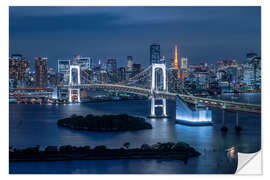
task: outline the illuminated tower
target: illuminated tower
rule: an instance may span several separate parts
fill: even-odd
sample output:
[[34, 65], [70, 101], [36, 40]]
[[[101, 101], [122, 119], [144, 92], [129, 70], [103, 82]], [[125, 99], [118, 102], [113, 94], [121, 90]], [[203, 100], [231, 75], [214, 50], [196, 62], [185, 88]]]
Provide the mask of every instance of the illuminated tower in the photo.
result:
[[178, 56], [177, 49], [177, 45], [175, 45], [175, 51], [174, 64], [174, 69], [178, 69]]
[[[177, 50], [178, 52], [177, 47], [177, 45], [175, 45], [175, 51], [174, 64], [174, 69], [178, 70], [178, 54]], [[178, 71], [177, 76], [178, 79], [182, 78], [181, 77], [180, 72]]]

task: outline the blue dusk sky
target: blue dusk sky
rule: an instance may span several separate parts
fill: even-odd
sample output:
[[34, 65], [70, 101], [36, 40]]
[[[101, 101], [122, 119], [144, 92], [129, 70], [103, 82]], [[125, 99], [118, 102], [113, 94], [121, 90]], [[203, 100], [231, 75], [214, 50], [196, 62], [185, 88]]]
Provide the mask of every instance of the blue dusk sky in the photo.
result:
[[252, 51], [261, 54], [261, 7], [9, 7], [9, 48], [10, 54], [19, 53], [32, 61], [34, 57], [47, 56], [49, 60], [49, 66], [56, 68], [57, 59], [67, 59], [79, 54], [83, 56], [89, 56], [94, 58], [94, 63], [97, 63], [97, 59], [104, 61], [108, 58], [117, 58], [118, 66], [126, 66], [126, 56], [133, 56], [134, 61], [145, 66], [149, 65], [150, 47], [151, 43], [159, 43], [161, 46], [161, 56], [168, 58], [173, 57], [173, 48], [176, 43], [179, 46], [180, 56], [188, 57], [189, 63], [194, 64], [202, 62], [214, 63], [218, 60], [227, 59], [236, 59], [242, 61], [245, 59], [246, 53]]

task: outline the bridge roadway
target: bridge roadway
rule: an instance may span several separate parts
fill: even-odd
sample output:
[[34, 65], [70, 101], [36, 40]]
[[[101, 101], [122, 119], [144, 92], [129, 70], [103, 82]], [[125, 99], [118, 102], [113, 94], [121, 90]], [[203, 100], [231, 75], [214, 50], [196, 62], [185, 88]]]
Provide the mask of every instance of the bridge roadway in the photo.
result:
[[63, 88], [84, 89], [104, 89], [115, 90], [133, 93], [142, 95], [158, 97], [159, 98], [169, 98], [169, 99], [178, 97], [179, 98], [185, 102], [193, 104], [200, 104], [205, 105], [211, 107], [222, 109], [229, 111], [240, 111], [254, 113], [261, 113], [261, 107], [260, 105], [244, 103], [214, 99], [208, 98], [199, 97], [190, 95], [186, 95], [173, 93], [161, 91], [156, 91], [152, 94], [150, 89], [147, 89], [138, 87], [121, 85], [113, 84], [83, 84], [79, 85], [67, 85], [60, 87]]
[[27, 93], [23, 92], [25, 93], [9, 93], [9, 96], [12, 97], [22, 97], [20, 98], [26, 97], [30, 97], [28, 98], [32, 97], [34, 98], [43, 97], [49, 97], [47, 96], [52, 95], [52, 92], [25, 92]]

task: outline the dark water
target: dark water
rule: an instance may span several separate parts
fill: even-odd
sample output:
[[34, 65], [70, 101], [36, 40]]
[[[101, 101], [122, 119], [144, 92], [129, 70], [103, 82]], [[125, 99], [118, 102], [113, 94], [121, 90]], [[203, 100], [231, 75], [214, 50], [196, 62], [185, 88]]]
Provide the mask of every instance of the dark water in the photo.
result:
[[[96, 114], [115, 113], [113, 114], [126, 113], [133, 115], [146, 117], [150, 112], [150, 101], [146, 100], [139, 100], [137, 101], [126, 101], [64, 105], [24, 105], [10, 104], [10, 124], [9, 130], [10, 145], [21, 148], [38, 145], [42, 148], [48, 145], [57, 145], [57, 146], [69, 144], [77, 146], [84, 145], [89, 145], [93, 147], [97, 145], [105, 145], [109, 147], [121, 147], [124, 142], [130, 142], [132, 147], [138, 147], [143, 143], [152, 144], [159, 142], [178, 141], [183, 141], [188, 143], [203, 154], [199, 157], [189, 159], [186, 165], [183, 161], [171, 160], [115, 160], [77, 161], [41, 162], [22, 162], [10, 163], [10, 173], [31, 174], [40, 173], [44, 174], [51, 173], [55, 174], [72, 173], [89, 173], [100, 174], [107, 173], [111, 174], [158, 173], [166, 173], [164, 174], [177, 173], [234, 173], [237, 167], [237, 157], [236, 153], [229, 153], [225, 150], [232, 147], [241, 152], [250, 153], [258, 151], [261, 146], [261, 126], [260, 115], [245, 113], [239, 113], [239, 123], [243, 127], [243, 131], [239, 134], [234, 131], [235, 121], [235, 113], [225, 113], [226, 124], [229, 129], [225, 135], [220, 132], [221, 120], [221, 110], [213, 110], [213, 118], [214, 126], [204, 126], [198, 127], [181, 125], [175, 124], [175, 102], [171, 101], [167, 101], [167, 110], [171, 118], [167, 119], [147, 119], [153, 125], [153, 129], [129, 132], [120, 132], [108, 133], [79, 131], [58, 127], [56, 123], [58, 119], [73, 115], [71, 114], [85, 115], [89, 113]], [[234, 97], [227, 95], [218, 98], [244, 102], [256, 103], [260, 104], [260, 94], [243, 94]]]

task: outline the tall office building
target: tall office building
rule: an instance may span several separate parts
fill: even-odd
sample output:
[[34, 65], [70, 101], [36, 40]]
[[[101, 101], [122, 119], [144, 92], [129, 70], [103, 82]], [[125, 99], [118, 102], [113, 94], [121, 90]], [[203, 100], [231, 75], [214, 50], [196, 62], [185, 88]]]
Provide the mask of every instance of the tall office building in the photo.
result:
[[51, 87], [56, 87], [57, 85], [57, 72], [55, 72], [54, 68], [48, 68], [48, 74], [47, 72], [48, 78], [47, 76], [48, 80], [48, 86]]
[[137, 63], [134, 63], [133, 66], [133, 76], [134, 76], [139, 73], [141, 72], [141, 64]]
[[261, 87], [261, 57], [257, 57], [252, 60], [253, 61], [254, 71], [254, 85], [256, 89], [260, 89]]
[[152, 44], [150, 47], [150, 65], [153, 63], [160, 63], [160, 45], [158, 44]]
[[249, 61], [249, 59], [244, 63], [243, 68], [243, 84], [246, 84], [247, 88], [252, 89], [260, 89], [261, 87], [261, 58], [259, 57], [253, 57], [252, 60]]
[[188, 58], [184, 57], [182, 57], [181, 60], [181, 69], [188, 69]]
[[35, 64], [35, 85], [36, 87], [45, 88], [47, 87], [47, 79], [48, 63], [48, 58], [46, 57], [39, 57], [37, 58], [38, 57], [34, 58]]
[[71, 64], [70, 60], [58, 60], [58, 75], [62, 78], [59, 78], [58, 82], [57, 80], [58, 85], [68, 85], [69, 83], [69, 74], [70, 62]]
[[124, 67], [120, 67], [118, 70], [118, 81], [121, 82], [125, 81], [126, 79], [126, 71]]
[[116, 73], [117, 71], [117, 64], [116, 59], [108, 59], [107, 62], [107, 67], [106, 65], [107, 69], [107, 72], [110, 73]]
[[131, 72], [133, 71], [132, 67], [133, 69], [133, 60], [132, 56], [127, 56], [127, 71]]
[[186, 78], [188, 75], [188, 59], [186, 57], [182, 57], [181, 60], [181, 72], [182, 76], [181, 77], [182, 79], [186, 79]]
[[127, 56], [127, 66], [126, 75], [126, 79], [131, 78], [133, 75], [133, 57], [131, 56]]
[[73, 60], [73, 64], [78, 65], [80, 65], [81, 70], [88, 70], [92, 69], [92, 59], [89, 57], [83, 57], [79, 55], [78, 55], [74, 57]]
[[58, 60], [58, 72], [60, 73], [64, 73], [69, 71], [70, 61], [71, 60]]
[[112, 80], [110, 81], [115, 81], [113, 82], [117, 81], [117, 64], [116, 59], [109, 59], [107, 60], [106, 69], [108, 74], [110, 79]]
[[30, 65], [29, 61], [25, 59], [22, 55], [18, 54], [13, 54], [9, 59], [9, 79], [10, 83], [9, 83], [11, 88], [17, 88], [24, 87], [28, 86], [27, 81], [28, 83], [30, 69]]

